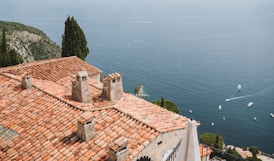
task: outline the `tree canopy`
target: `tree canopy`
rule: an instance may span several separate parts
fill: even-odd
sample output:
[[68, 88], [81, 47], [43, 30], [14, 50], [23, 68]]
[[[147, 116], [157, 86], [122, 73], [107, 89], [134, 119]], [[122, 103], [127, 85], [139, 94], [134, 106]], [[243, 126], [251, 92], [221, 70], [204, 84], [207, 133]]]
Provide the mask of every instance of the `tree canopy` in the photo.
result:
[[200, 143], [202, 143], [212, 146], [214, 146], [216, 149], [223, 150], [224, 142], [224, 140], [222, 136], [218, 134], [210, 133], [204, 133], [200, 135]]
[[176, 104], [173, 102], [169, 100], [165, 100], [163, 96], [161, 99], [162, 100], [156, 100], [152, 101], [152, 103], [162, 107], [168, 110], [176, 113], [179, 114], [180, 112]]
[[1, 50], [0, 53], [0, 67], [4, 67], [18, 64], [23, 62], [21, 58], [17, 52], [13, 49], [8, 49], [7, 44], [6, 38], [5, 29], [3, 29], [2, 34]]
[[65, 29], [64, 33], [62, 37], [62, 57], [72, 56], [76, 56], [84, 60], [88, 54], [89, 52], [89, 50], [87, 46], [87, 41], [84, 33], [82, 29], [78, 24], [76, 20], [72, 17], [68, 16], [67, 20], [65, 22]]

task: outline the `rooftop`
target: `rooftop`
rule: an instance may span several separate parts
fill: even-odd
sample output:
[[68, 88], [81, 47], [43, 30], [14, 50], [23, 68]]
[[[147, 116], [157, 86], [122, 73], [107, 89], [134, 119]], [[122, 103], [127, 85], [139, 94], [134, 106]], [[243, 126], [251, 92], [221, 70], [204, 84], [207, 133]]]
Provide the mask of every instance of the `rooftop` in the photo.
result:
[[[71, 96], [71, 83], [75, 78], [78, 71], [87, 71], [88, 75], [98, 74], [102, 71], [84, 61], [76, 57], [69, 57], [40, 61], [4, 68], [0, 68], [0, 123], [1, 129], [8, 130], [15, 134], [8, 137], [3, 137], [0, 134], [0, 156], [1, 160], [8, 160], [12, 159], [27, 160], [31, 159], [36, 160], [40, 159], [47, 160], [70, 160], [88, 159], [95, 160], [106, 160], [108, 157], [108, 148], [116, 139], [127, 138], [129, 154], [127, 160], [131, 160], [137, 154], [161, 133], [167, 132], [184, 128], [187, 126], [187, 118], [168, 111], [162, 108], [128, 93], [124, 93], [122, 99], [113, 101], [106, 101], [101, 98], [102, 88], [102, 83], [89, 78], [88, 82], [91, 100], [93, 100], [89, 103], [83, 103], [73, 100]], [[90, 140], [86, 142], [81, 140], [76, 134], [77, 128], [77, 121], [83, 121], [92, 118], [96, 135]], [[21, 88], [21, 77], [26, 73], [31, 75], [32, 87], [27, 89]]]

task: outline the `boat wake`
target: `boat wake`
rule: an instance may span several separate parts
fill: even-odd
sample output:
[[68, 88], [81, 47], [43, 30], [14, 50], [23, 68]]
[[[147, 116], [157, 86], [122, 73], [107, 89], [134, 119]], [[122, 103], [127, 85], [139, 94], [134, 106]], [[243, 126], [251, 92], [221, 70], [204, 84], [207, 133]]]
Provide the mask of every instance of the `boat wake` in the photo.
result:
[[234, 97], [225, 99], [225, 101], [228, 101], [226, 102], [239, 99], [246, 98], [254, 95], [244, 95], [246, 96]]

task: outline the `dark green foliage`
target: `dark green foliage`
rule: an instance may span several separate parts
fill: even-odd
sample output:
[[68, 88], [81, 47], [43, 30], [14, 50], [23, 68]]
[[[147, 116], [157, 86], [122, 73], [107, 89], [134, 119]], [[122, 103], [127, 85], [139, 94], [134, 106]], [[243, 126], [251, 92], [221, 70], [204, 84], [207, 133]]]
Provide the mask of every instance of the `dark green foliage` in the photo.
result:
[[4, 67], [14, 65], [21, 63], [22, 63], [22, 60], [19, 55], [14, 49], [8, 50], [6, 41], [6, 37], [4, 29], [3, 28], [2, 37], [1, 47], [0, 56], [0, 67]]
[[252, 153], [253, 157], [257, 157], [256, 156], [259, 152], [259, 151], [258, 147], [254, 146], [250, 146], [249, 149], [250, 152]]
[[178, 114], [180, 113], [178, 108], [176, 104], [175, 103], [168, 100], [164, 100], [163, 96], [161, 100], [156, 100], [151, 102], [159, 106], [161, 106], [163, 102], [164, 102], [164, 103], [163, 107], [170, 111], [174, 112]]
[[206, 144], [210, 146], [215, 147], [220, 150], [223, 150], [224, 142], [224, 140], [222, 136], [218, 134], [210, 133], [204, 133], [200, 135], [200, 143]]
[[163, 107], [164, 107], [165, 101], [163, 96], [161, 99], [161, 101], [160, 106]]
[[2, 38], [1, 49], [1, 53], [6, 53], [7, 51], [7, 45], [6, 38], [5, 29], [3, 29], [2, 32]]
[[65, 22], [65, 29], [64, 33], [62, 37], [62, 57], [72, 56], [76, 56], [84, 60], [89, 52], [89, 50], [87, 46], [87, 41], [85, 35], [83, 31], [74, 18], [69, 16]]

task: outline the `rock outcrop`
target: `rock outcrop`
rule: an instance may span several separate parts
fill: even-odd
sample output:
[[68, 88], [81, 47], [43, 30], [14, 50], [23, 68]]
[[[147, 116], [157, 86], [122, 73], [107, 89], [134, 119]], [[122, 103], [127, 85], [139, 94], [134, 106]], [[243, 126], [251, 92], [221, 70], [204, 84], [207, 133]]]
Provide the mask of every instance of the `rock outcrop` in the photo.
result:
[[35, 28], [18, 23], [12, 22], [10, 22], [0, 21], [0, 37], [2, 40], [2, 29], [4, 28], [6, 31], [6, 36], [8, 47], [12, 49], [15, 49], [17, 53], [21, 56], [24, 62], [28, 62], [37, 60], [61, 57], [61, 48], [55, 43], [48, 38], [45, 33]]

